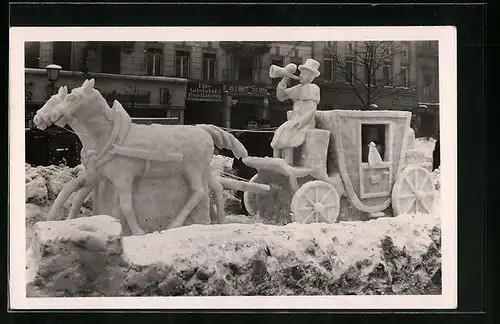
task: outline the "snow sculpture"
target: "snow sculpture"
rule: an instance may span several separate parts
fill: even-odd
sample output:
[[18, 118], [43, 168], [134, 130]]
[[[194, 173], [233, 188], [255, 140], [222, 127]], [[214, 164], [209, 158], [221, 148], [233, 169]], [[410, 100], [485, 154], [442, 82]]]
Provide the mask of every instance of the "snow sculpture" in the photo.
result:
[[[66, 88], [60, 89], [58, 95], [50, 99], [34, 120], [38, 127], [44, 128], [49, 121], [63, 128], [68, 123], [73, 127], [83, 129], [94, 145], [85, 146], [86, 171], [83, 175], [67, 183], [57, 197], [47, 219], [54, 220], [65, 202], [73, 192], [77, 192], [75, 198], [77, 202], [82, 201], [100, 181], [109, 181], [114, 189], [103, 198], [104, 193], [98, 192], [99, 200], [118, 200], [114, 212], [124, 216], [124, 221], [133, 235], [144, 234], [143, 226], [147, 226], [147, 219], [139, 224], [137, 214], [134, 208], [135, 199], [133, 193], [137, 193], [136, 179], [149, 178], [174, 178], [185, 177], [190, 191], [180, 211], [162, 228], [152, 228], [156, 230], [183, 226], [191, 212], [195, 209], [202, 199], [208, 197], [208, 187], [215, 192], [217, 207], [217, 220], [221, 223], [225, 223], [222, 192], [222, 187], [210, 168], [210, 164], [214, 150], [214, 144], [221, 148], [231, 149], [236, 157], [247, 157], [247, 151], [234, 136], [213, 125], [198, 125], [194, 126], [176, 125], [139, 125], [132, 123], [130, 118], [119, 102], [115, 101], [111, 109], [98, 90], [94, 89], [94, 79], [84, 81], [83, 86], [73, 89], [69, 95]], [[166, 197], [178, 195], [178, 188], [171, 186], [161, 193]], [[173, 210], [160, 212], [171, 214]], [[154, 184], [149, 189], [154, 190]]]
[[[293, 102], [293, 109], [291, 118], [277, 129], [271, 144], [274, 150], [274, 157], [282, 157], [290, 164], [293, 162], [293, 149], [303, 144], [306, 136], [307, 130], [314, 129], [314, 118], [317, 107], [320, 100], [320, 88], [311, 82], [321, 74], [318, 70], [319, 62], [313, 59], [307, 59], [306, 62], [298, 67], [301, 73], [300, 78], [293, 74], [296, 69], [295, 64], [289, 64], [285, 68], [271, 67], [270, 72], [270, 77], [283, 77], [277, 87], [277, 100], [284, 101], [290, 98]], [[292, 88], [287, 88], [287, 83], [290, 78], [297, 79], [301, 82]], [[283, 150], [282, 156], [280, 150]]]

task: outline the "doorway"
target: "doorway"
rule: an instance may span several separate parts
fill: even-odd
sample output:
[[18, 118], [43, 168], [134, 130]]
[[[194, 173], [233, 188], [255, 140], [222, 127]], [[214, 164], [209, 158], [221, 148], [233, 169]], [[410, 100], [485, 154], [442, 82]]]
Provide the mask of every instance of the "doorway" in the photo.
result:
[[251, 119], [257, 120], [257, 106], [254, 104], [241, 102], [236, 104], [233, 108], [231, 112], [231, 128], [240, 129], [245, 129], [247, 125], [248, 120]]

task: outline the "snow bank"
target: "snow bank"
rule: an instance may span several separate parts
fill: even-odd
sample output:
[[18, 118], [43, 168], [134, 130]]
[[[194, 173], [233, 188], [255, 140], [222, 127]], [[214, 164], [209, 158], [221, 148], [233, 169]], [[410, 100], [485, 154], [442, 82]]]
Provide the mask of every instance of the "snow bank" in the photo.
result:
[[433, 153], [434, 147], [436, 141], [432, 138], [429, 139], [425, 138], [416, 138], [413, 145], [413, 148], [408, 148], [406, 153], [405, 160], [406, 165], [419, 165], [425, 168], [432, 173]]
[[334, 295], [357, 294], [439, 294], [441, 261], [440, 244], [440, 219], [438, 215], [402, 215], [394, 218], [383, 218], [366, 222], [343, 222], [335, 224], [291, 224], [284, 226], [256, 224], [194, 225], [142, 236], [122, 237], [118, 222], [109, 216], [98, 216], [68, 221], [39, 223], [35, 227], [35, 238], [32, 248], [36, 263], [29, 279], [28, 296], [160, 296], [185, 295], [189, 296], [232, 295]]
[[424, 154], [429, 157], [433, 157], [432, 156], [436, 141], [434, 138], [428, 138], [423, 137], [419, 138], [416, 138], [414, 144], [414, 149], [418, 150], [424, 153]]

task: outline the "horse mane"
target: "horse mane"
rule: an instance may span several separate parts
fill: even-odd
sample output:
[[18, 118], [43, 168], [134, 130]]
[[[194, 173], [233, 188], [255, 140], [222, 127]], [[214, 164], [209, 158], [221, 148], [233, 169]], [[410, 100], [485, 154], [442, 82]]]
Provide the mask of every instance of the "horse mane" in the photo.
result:
[[[96, 93], [96, 100], [101, 101], [100, 104], [104, 106], [105, 107], [104, 112], [106, 116], [107, 119], [111, 121], [112, 120], [116, 117], [114, 117], [114, 112], [115, 104], [113, 104], [113, 108], [110, 108], [106, 100], [102, 95], [99, 90], [95, 89], [94, 90]], [[115, 102], [117, 102], [116, 99]]]

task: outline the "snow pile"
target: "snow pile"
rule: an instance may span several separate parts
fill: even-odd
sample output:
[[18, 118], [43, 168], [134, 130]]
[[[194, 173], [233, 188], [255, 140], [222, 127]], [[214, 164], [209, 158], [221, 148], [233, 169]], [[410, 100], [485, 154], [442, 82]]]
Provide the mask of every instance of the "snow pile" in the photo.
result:
[[233, 158], [228, 157], [220, 155], [214, 155], [212, 160], [211, 162], [211, 166], [216, 175], [219, 175], [224, 172], [227, 173], [234, 173], [232, 169]]
[[116, 220], [106, 215], [69, 221], [41, 223], [35, 226], [36, 238], [33, 250], [37, 265], [30, 274], [28, 296], [161, 296], [184, 295], [191, 296], [230, 295], [327, 295], [380, 294], [440, 294], [441, 287], [440, 219], [438, 215], [402, 215], [394, 218], [383, 218], [366, 222], [343, 222], [335, 224], [291, 224], [284, 226], [257, 224], [194, 225], [142, 236], [121, 237]]
[[73, 168], [66, 166], [58, 166], [52, 165], [47, 167], [43, 166], [31, 167], [28, 163], [25, 166], [26, 190], [26, 202], [31, 202], [39, 204], [45, 203], [49, 200], [54, 201], [65, 183], [77, 177], [83, 173], [85, 169], [81, 164]]
[[422, 137], [420, 138], [416, 138], [414, 144], [414, 149], [415, 149], [423, 153], [427, 157], [433, 158], [432, 157], [432, 156], [436, 141], [434, 138], [428, 138]]
[[432, 176], [434, 183], [436, 187], [436, 190], [440, 190], [440, 174], [441, 168], [437, 168], [432, 172]]
[[29, 257], [27, 273], [27, 281], [33, 283], [27, 287], [33, 286], [30, 292], [36, 294], [41, 291], [36, 287], [41, 286], [46, 290], [54, 292], [54, 297], [69, 294], [74, 294], [83, 289], [92, 289], [92, 283], [97, 280], [108, 289], [112, 289], [113, 283], [109, 278], [100, 276], [107, 273], [109, 267], [118, 267], [121, 262], [122, 243], [121, 245], [122, 231], [119, 221], [108, 216], [93, 216], [91, 217], [62, 221], [42, 222], [35, 224], [34, 229], [35, 236], [31, 247], [28, 253]]
[[434, 148], [436, 140], [432, 138], [416, 138], [414, 143], [413, 148], [407, 150], [405, 160], [406, 165], [420, 165], [424, 167], [430, 171], [432, 171], [433, 153]]
[[33, 168], [27, 164], [25, 166], [26, 197], [26, 202], [31, 203], [39, 204], [43, 204], [47, 202], [48, 198], [48, 192], [45, 178], [40, 174], [39, 169]]

